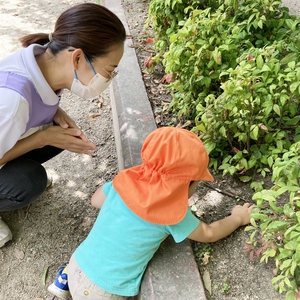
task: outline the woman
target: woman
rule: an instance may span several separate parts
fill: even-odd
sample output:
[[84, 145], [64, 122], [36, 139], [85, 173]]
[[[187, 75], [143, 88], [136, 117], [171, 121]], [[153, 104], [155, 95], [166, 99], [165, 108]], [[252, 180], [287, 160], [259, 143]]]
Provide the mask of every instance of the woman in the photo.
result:
[[[63, 12], [56, 22], [54, 32], [49, 34], [40, 33], [27, 35], [20, 39], [24, 48], [0, 61], [0, 211], [7, 211], [16, 209], [26, 206], [36, 200], [44, 191], [49, 182], [46, 171], [41, 164], [55, 156], [65, 149], [77, 153], [91, 155], [97, 149], [95, 144], [91, 143], [75, 123], [59, 106], [59, 102], [63, 89], [69, 89], [72, 93], [87, 99], [94, 98], [104, 91], [116, 74], [115, 70], [123, 54], [126, 35], [124, 27], [116, 15], [104, 7], [93, 3], [84, 3], [75, 6]], [[0, 218], [0, 248], [12, 238], [11, 232], [5, 223]]]

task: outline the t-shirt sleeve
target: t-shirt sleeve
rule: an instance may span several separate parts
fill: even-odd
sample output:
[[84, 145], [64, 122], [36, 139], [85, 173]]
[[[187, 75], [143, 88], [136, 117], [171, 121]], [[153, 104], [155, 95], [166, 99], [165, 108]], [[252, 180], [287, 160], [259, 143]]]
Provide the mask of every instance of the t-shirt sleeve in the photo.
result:
[[102, 186], [102, 190], [103, 192], [106, 196], [108, 195], [110, 190], [111, 190], [112, 186], [112, 182], [111, 181], [106, 183]]
[[2, 87], [0, 97], [0, 158], [2, 158], [6, 152], [10, 150], [16, 143], [20, 138], [25, 131], [29, 116], [29, 108], [28, 103], [21, 95], [14, 91], [9, 89], [3, 88]]
[[167, 231], [173, 236], [174, 240], [178, 243], [182, 241], [186, 238], [197, 228], [200, 223], [200, 220], [193, 215], [190, 208], [188, 208], [186, 215], [183, 220], [178, 223], [174, 225], [167, 226]]

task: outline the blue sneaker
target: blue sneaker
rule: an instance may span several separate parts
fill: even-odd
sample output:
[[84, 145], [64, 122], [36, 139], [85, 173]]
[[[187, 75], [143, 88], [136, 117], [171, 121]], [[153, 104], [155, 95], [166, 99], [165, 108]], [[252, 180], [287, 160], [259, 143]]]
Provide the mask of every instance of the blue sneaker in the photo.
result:
[[48, 287], [48, 291], [57, 297], [61, 299], [66, 300], [69, 298], [70, 294], [68, 284], [68, 274], [67, 267], [63, 266], [62, 265], [59, 269], [59, 270], [53, 283]]

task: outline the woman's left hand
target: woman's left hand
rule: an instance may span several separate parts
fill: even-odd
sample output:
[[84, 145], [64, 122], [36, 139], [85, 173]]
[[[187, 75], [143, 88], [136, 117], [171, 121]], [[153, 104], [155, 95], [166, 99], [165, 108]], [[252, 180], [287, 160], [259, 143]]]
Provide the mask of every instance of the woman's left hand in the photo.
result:
[[[54, 122], [61, 127], [65, 129], [70, 128], [80, 129], [76, 124], [74, 120], [70, 118], [67, 114], [62, 108], [58, 107], [57, 111], [54, 117]], [[83, 141], [87, 142], [88, 140], [84, 134], [82, 133], [80, 136], [80, 137]]]

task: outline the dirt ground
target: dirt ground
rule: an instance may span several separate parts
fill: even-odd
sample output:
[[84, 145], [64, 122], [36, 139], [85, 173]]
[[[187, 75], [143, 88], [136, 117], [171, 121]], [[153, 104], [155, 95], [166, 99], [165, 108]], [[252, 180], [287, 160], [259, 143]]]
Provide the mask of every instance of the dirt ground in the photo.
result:
[[[86, 101], [66, 92], [62, 100], [62, 106], [82, 128], [90, 140], [98, 145], [99, 149], [94, 157], [65, 152], [45, 164], [46, 169], [53, 177], [53, 184], [37, 201], [28, 207], [17, 211], [0, 213], [2, 217], [11, 229], [13, 236], [13, 241], [8, 243], [5, 247], [0, 249], [0, 300], [50, 300], [54, 298], [46, 289], [55, 277], [58, 267], [68, 261], [72, 252], [86, 236], [97, 215], [97, 210], [90, 206], [90, 197], [99, 185], [112, 179], [118, 169], [113, 130], [110, 103], [108, 92], [104, 93], [102, 98], [92, 101]], [[1, 58], [20, 48], [18, 38], [28, 33], [37, 32], [52, 32], [55, 21], [59, 14], [71, 6], [82, 1], [57, 0], [45, 1], [10, 0], [0, 2], [1, 19], [0, 36], [1, 43], [0, 52]], [[46, 271], [46, 280], [42, 279]]]
[[[34, 203], [28, 207], [17, 211], [0, 213], [2, 217], [12, 230], [13, 240], [0, 250], [0, 300], [49, 300], [56, 299], [45, 289], [53, 280], [59, 266], [67, 262], [73, 251], [86, 236], [97, 215], [97, 210], [89, 206], [90, 197], [99, 185], [112, 179], [117, 172], [117, 158], [114, 140], [110, 102], [108, 92], [104, 93], [101, 98], [93, 101], [86, 101], [66, 92], [62, 100], [62, 106], [82, 128], [87, 136], [100, 147], [94, 158], [83, 155], [74, 154], [66, 151], [45, 164], [46, 169], [53, 175], [53, 185]], [[273, 289], [271, 282], [273, 266], [251, 261], [243, 251], [248, 234], [241, 228], [227, 238], [209, 246], [211, 257], [210, 262], [204, 266], [199, 263], [199, 268], [205, 279], [206, 287], [211, 286], [211, 293], [207, 292], [207, 300], [255, 300], [275, 300], [284, 299], [283, 295], [278, 295]], [[0, 59], [20, 48], [18, 38], [28, 33], [40, 31], [51, 32], [57, 16], [68, 7], [84, 1], [68, 0], [36, 1], [18, 0], [0, 1], [1, 20], [0, 35], [1, 44]], [[143, 43], [152, 34], [150, 29], [145, 30], [143, 26], [146, 18], [149, 0], [124, 0], [123, 4], [150, 99], [158, 126], [166, 125], [174, 117], [166, 114], [165, 107], [170, 98], [165, 87], [160, 81], [163, 75], [162, 69], [157, 69], [153, 75], [145, 72], [144, 61], [151, 53], [151, 45]], [[197, 206], [197, 213], [204, 221], [209, 222], [226, 216], [237, 202], [234, 198], [219, 193], [201, 183], [189, 204]], [[216, 176], [212, 186], [250, 200], [252, 192], [247, 186], [233, 179]], [[198, 253], [209, 245], [198, 244]], [[190, 298], [186, 295], [186, 300], [198, 300]]]

